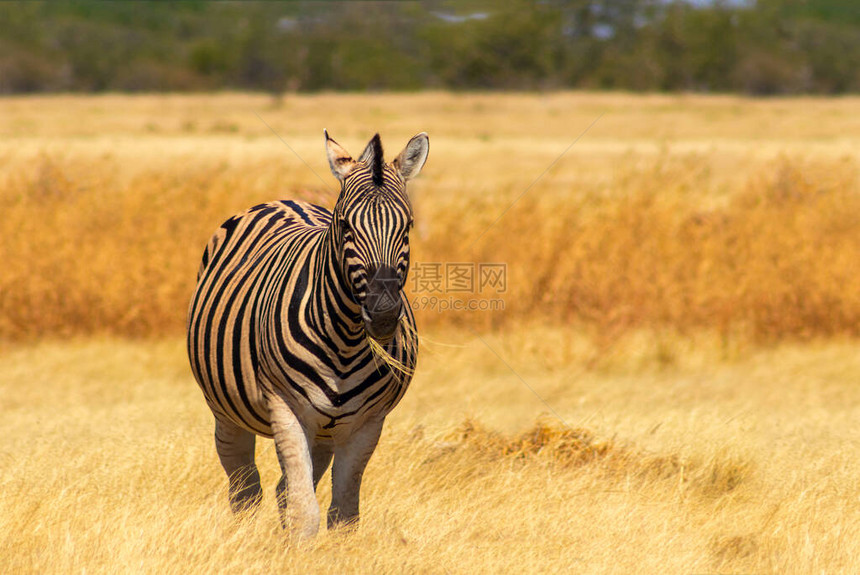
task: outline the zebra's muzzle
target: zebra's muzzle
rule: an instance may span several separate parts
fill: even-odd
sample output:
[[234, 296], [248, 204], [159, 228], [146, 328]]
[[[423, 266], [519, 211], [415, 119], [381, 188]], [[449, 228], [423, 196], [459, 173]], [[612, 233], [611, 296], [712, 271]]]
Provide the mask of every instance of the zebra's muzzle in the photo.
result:
[[392, 340], [399, 324], [403, 309], [402, 299], [400, 291], [400, 284], [393, 266], [382, 265], [378, 267], [368, 285], [368, 290], [362, 306], [361, 313], [365, 328], [368, 334], [379, 343], [386, 344]]
[[361, 314], [366, 332], [375, 340], [382, 344], [388, 344], [393, 338], [399, 325], [403, 310], [402, 305], [399, 301], [381, 311], [374, 311], [365, 306], [361, 307]]
[[397, 330], [403, 311], [403, 306], [399, 286], [386, 286], [385, 289], [370, 290], [361, 309], [361, 314], [367, 333], [374, 339], [383, 344], [389, 343]]

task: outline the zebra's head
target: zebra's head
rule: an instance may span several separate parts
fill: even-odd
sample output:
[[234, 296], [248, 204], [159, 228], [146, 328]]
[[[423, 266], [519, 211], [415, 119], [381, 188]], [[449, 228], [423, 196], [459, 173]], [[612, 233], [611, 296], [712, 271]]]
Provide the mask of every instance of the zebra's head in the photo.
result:
[[361, 315], [367, 335], [385, 345], [393, 338], [403, 312], [404, 299], [400, 293], [406, 281], [409, 266], [409, 235], [412, 225], [412, 210], [406, 191], [406, 182], [419, 174], [428, 156], [429, 140], [426, 133], [421, 133], [412, 138], [398, 157], [388, 164], [384, 161], [382, 145], [378, 133], [372, 138], [359, 158], [355, 160], [325, 132], [327, 154], [332, 172], [341, 182], [342, 188], [332, 216], [332, 228], [338, 247], [338, 254], [343, 275], [353, 298], [361, 307]]

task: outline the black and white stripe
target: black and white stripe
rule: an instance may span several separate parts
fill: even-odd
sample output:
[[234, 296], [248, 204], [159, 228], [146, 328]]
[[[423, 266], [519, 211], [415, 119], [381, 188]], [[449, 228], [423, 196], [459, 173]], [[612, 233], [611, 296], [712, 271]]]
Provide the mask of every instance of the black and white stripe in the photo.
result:
[[[307, 536], [318, 529], [318, 513], [309, 508], [316, 483], [334, 456], [333, 497], [328, 523], [357, 519], [360, 476], [374, 448], [385, 416], [397, 405], [406, 390], [417, 359], [417, 340], [414, 319], [402, 290], [409, 268], [409, 235], [413, 214], [406, 191], [406, 181], [418, 173], [426, 160], [429, 144], [424, 133], [414, 137], [394, 162], [385, 164], [379, 135], [375, 135], [357, 161], [326, 134], [326, 147], [333, 173], [342, 181], [342, 189], [333, 211], [303, 202], [279, 201], [260, 204], [224, 222], [205, 249], [189, 311], [187, 344], [192, 370], [216, 419], [216, 448], [230, 480], [232, 506], [236, 510], [255, 505], [261, 494], [253, 453], [255, 435], [274, 438], [284, 474], [279, 489], [283, 518]], [[386, 351], [381, 358], [372, 347]]]

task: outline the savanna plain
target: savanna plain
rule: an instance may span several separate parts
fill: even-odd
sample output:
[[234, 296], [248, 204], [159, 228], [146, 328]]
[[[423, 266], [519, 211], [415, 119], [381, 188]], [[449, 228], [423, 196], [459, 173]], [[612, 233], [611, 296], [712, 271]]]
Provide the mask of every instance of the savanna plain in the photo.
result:
[[[0, 573], [116, 573], [303, 572], [860, 573], [860, 100], [561, 93], [504, 95], [427, 93], [394, 95], [45, 96], [0, 99]], [[296, 198], [331, 207], [338, 191], [323, 154], [323, 128], [354, 154], [379, 130], [390, 160], [419, 130], [430, 133], [430, 159], [411, 189], [417, 223], [412, 235], [413, 280], [408, 287], [418, 317], [422, 356], [411, 388], [391, 417], [364, 479], [360, 528], [323, 532], [311, 542], [292, 542], [279, 526], [274, 496], [279, 471], [270, 440], [256, 444], [266, 497], [257, 515], [233, 517], [212, 439], [213, 421], [187, 366], [183, 337], [185, 316], [202, 250], [210, 234], [229, 216], [263, 200]], [[506, 283], [455, 290], [429, 281], [434, 264], [504, 264]], [[317, 497], [325, 507], [331, 492], [324, 477]]]

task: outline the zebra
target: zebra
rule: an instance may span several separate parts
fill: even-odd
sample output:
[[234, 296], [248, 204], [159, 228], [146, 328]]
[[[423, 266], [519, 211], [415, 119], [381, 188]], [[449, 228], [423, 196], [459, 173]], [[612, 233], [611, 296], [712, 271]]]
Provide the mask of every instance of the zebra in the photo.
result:
[[429, 137], [423, 132], [412, 138], [393, 162], [385, 163], [380, 136], [374, 135], [357, 161], [324, 131], [326, 152], [332, 173], [342, 185], [333, 211], [304, 202], [287, 200], [263, 203], [228, 219], [214, 234], [205, 248], [188, 314], [187, 347], [192, 371], [215, 418], [215, 446], [227, 477], [230, 508], [235, 512], [257, 509], [262, 493], [255, 457], [255, 436], [273, 438], [282, 475], [276, 489], [281, 524], [302, 537], [311, 537], [319, 530], [320, 512], [315, 495], [317, 484], [332, 461], [332, 500], [327, 515], [327, 527], [355, 524], [359, 516], [359, 493], [363, 472], [378, 442], [385, 418], [404, 396], [417, 361], [417, 334], [412, 310], [403, 291], [409, 268], [409, 234], [414, 217], [405, 184], [420, 173], [429, 153]]

